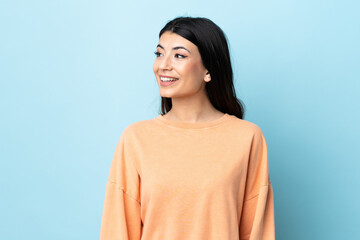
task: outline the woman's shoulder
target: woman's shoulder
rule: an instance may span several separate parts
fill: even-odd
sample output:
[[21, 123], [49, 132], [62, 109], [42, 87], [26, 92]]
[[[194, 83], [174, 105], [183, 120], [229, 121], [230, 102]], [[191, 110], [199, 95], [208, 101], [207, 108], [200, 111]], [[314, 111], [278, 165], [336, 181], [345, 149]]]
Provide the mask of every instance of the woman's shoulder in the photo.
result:
[[229, 133], [233, 140], [234, 139], [238, 142], [246, 140], [247, 141], [251, 142], [256, 141], [261, 141], [264, 137], [263, 131], [262, 131], [261, 127], [257, 123], [250, 120], [241, 119], [236, 117], [237, 116], [232, 116], [232, 121], [231, 121]]
[[152, 128], [153, 124], [153, 123], [152, 119], [144, 119], [146, 120], [141, 120], [135, 121], [126, 125], [124, 129], [122, 134], [125, 135], [130, 135], [140, 133], [140, 134], [145, 132]]
[[233, 127], [241, 129], [243, 131], [247, 131], [255, 133], [262, 133], [262, 129], [261, 128], [258, 124], [251, 120], [249, 120], [241, 119], [233, 115], [230, 115], [232, 120], [232, 123]]

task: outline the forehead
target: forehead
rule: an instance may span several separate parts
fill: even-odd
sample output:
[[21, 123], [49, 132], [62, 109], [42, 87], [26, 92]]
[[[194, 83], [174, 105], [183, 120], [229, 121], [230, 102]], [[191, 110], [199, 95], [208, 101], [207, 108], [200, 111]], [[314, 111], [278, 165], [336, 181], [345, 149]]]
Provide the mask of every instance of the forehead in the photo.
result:
[[170, 48], [178, 46], [183, 46], [189, 49], [190, 51], [193, 50], [197, 49], [197, 46], [190, 41], [183, 37], [175, 33], [169, 31], [165, 31], [161, 36], [159, 40], [159, 44], [163, 46], [165, 48]]

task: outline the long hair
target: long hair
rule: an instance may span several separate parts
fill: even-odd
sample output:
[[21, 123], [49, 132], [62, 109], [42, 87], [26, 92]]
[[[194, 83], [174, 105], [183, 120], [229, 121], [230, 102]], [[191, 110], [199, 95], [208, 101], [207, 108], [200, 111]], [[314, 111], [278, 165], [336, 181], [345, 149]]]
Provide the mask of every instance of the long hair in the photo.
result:
[[[243, 119], [244, 115], [245, 107], [241, 100], [236, 97], [233, 81], [233, 73], [228, 45], [226, 37], [223, 31], [213, 22], [207, 18], [193, 17], [177, 17], [166, 24], [161, 30], [159, 34], [159, 39], [165, 31], [169, 31], [179, 35], [190, 41], [197, 46], [204, 66], [209, 72], [212, 80], [206, 83], [205, 88], [211, 104], [218, 110], [224, 113], [237, 116], [238, 118]], [[161, 115], [163, 115], [172, 108], [172, 103], [171, 98], [161, 97]]]

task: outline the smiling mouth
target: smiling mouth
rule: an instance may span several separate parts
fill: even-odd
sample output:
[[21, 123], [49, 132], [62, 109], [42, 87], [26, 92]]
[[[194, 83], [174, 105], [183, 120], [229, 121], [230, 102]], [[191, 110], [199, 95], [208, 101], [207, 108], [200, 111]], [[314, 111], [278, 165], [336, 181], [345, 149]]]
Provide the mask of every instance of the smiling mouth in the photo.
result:
[[160, 77], [160, 80], [163, 82], [171, 82], [179, 80], [178, 78], [163, 77]]

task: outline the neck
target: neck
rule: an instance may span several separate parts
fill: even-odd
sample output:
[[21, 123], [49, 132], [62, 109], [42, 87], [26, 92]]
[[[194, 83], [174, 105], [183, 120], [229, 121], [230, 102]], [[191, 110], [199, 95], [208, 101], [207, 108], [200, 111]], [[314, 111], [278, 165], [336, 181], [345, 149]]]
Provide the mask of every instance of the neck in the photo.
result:
[[206, 94], [196, 95], [184, 97], [180, 97], [172, 98], [172, 107], [170, 111], [164, 115], [167, 119], [172, 120], [178, 121], [195, 122], [210, 121], [220, 117], [224, 114], [214, 108]]

